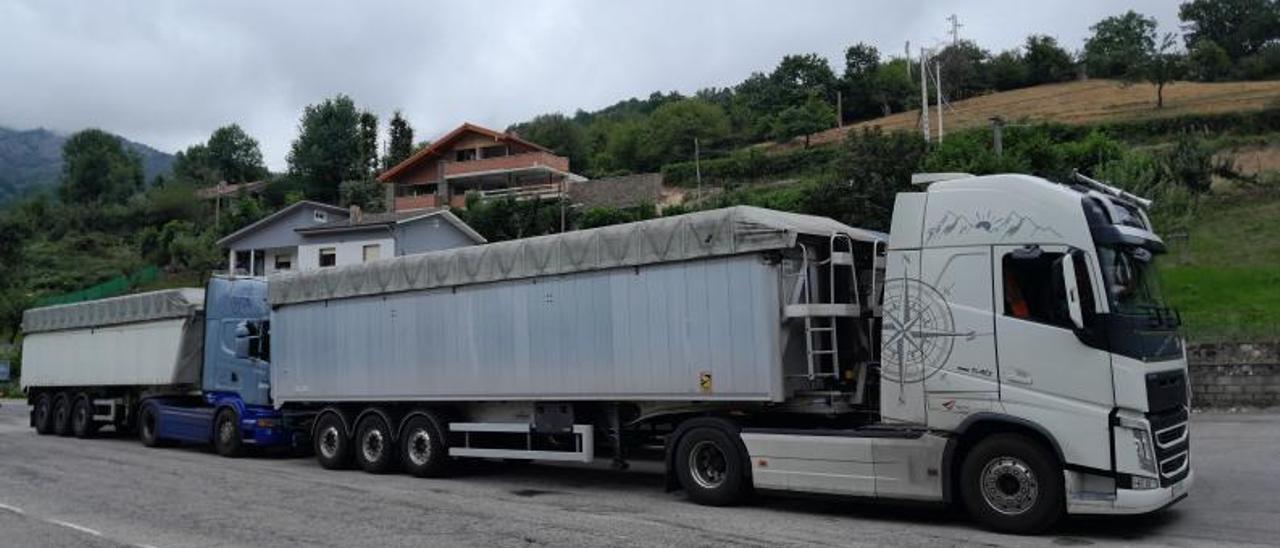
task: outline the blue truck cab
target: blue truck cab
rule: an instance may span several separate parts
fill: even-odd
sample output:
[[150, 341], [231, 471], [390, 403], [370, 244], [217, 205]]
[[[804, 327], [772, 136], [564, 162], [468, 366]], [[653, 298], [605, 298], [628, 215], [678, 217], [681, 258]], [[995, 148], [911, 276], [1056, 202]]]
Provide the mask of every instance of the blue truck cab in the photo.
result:
[[267, 282], [262, 278], [213, 276], [209, 281], [205, 292], [203, 353], [200, 397], [182, 396], [153, 397], [145, 400], [140, 411], [141, 438], [149, 445], [167, 441], [211, 443], [218, 453], [227, 456], [238, 456], [249, 446], [266, 447], [295, 445], [295, 437], [286, 426], [282, 414], [271, 405], [270, 376], [270, 314], [266, 299]]

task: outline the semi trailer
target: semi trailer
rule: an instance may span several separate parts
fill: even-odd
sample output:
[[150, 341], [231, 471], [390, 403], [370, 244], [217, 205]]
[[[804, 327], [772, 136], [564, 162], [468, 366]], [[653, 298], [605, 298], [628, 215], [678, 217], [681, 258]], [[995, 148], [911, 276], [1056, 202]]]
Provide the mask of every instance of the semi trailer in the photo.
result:
[[[454, 460], [468, 458], [585, 462], [606, 459], [621, 469], [637, 458], [662, 462], [669, 486], [704, 504], [733, 505], [759, 490], [962, 503], [982, 524], [1006, 532], [1038, 532], [1064, 514], [1123, 514], [1155, 511], [1184, 498], [1191, 484], [1186, 361], [1176, 316], [1161, 299], [1153, 259], [1165, 249], [1145, 213], [1151, 202], [1083, 176], [1062, 184], [1024, 175], [937, 174], [919, 178], [922, 190], [897, 195], [889, 234], [855, 228], [825, 218], [739, 207], [271, 277], [239, 318], [223, 320], [223, 350], [264, 372], [251, 399], [281, 439], [309, 440], [321, 466], [437, 477], [448, 474]], [[40, 398], [62, 394], [26, 384], [39, 429]], [[248, 416], [232, 415], [242, 440], [252, 433]], [[215, 277], [207, 294], [217, 299], [216, 286], [245, 280]], [[38, 351], [25, 355], [29, 369], [41, 368]], [[151, 399], [144, 393], [130, 403], [145, 411]], [[200, 422], [217, 446], [219, 428]], [[208, 417], [209, 397], [194, 404]]]

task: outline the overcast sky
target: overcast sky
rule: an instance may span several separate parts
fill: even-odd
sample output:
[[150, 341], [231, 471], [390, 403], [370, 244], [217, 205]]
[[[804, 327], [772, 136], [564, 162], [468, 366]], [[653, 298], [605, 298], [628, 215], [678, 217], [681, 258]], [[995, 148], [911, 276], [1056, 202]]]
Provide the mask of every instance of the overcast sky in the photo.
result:
[[384, 124], [395, 109], [403, 109], [420, 140], [430, 139], [465, 121], [500, 129], [543, 112], [594, 109], [657, 90], [691, 93], [702, 87], [734, 85], [753, 71], [769, 71], [784, 54], [815, 52], [829, 59], [839, 73], [845, 46], [862, 41], [878, 46], [883, 54], [901, 54], [906, 40], [915, 48], [949, 41], [947, 16], [955, 12], [963, 26], [959, 35], [993, 51], [1018, 46], [1029, 33], [1050, 34], [1070, 50], [1080, 49], [1091, 23], [1130, 8], [1159, 19], [1162, 32], [1177, 30], [1177, 0], [851, 1], [467, 1], [429, 2], [211, 1], [207, 2], [0, 0], [0, 126], [22, 129], [45, 127], [66, 133], [97, 126], [171, 153], [203, 140], [218, 126], [237, 122], [260, 141], [269, 167], [281, 171], [303, 107], [338, 93], [350, 94], [359, 106], [376, 112]]

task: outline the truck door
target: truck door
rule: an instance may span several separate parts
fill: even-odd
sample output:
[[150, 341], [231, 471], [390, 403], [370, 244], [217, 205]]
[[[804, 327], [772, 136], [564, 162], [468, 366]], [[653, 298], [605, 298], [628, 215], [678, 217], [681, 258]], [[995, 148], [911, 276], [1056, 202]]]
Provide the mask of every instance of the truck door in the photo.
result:
[[917, 336], [929, 355], [924, 385], [929, 426], [936, 428], [954, 428], [972, 413], [998, 410], [1000, 384], [996, 366], [991, 259], [992, 249], [988, 246], [929, 248], [923, 251], [921, 301], [932, 317], [922, 318]]
[[[1114, 402], [1109, 353], [1085, 345], [1078, 337], [1066, 306], [1066, 287], [1061, 268], [1063, 256], [1070, 251], [1066, 246], [1027, 246], [996, 246], [993, 251], [992, 268], [995, 273], [996, 311], [995, 320], [1002, 404], [1008, 413], [1030, 419], [1052, 431], [1067, 432], [1083, 443], [1073, 444], [1073, 449], [1088, 450], [1087, 459], [1074, 459], [1067, 455], [1069, 461], [1107, 462], [1108, 415]], [[1095, 311], [1094, 273], [1098, 272], [1092, 254], [1082, 254], [1087, 260], [1078, 261], [1075, 269], [1082, 310], [1087, 317]]]
[[923, 349], [917, 336], [923, 315], [929, 313], [929, 309], [921, 306], [921, 286], [919, 282], [921, 255], [919, 250], [891, 250], [887, 255], [884, 292], [882, 304], [883, 324], [881, 337], [880, 404], [882, 418], [887, 421], [925, 424]]

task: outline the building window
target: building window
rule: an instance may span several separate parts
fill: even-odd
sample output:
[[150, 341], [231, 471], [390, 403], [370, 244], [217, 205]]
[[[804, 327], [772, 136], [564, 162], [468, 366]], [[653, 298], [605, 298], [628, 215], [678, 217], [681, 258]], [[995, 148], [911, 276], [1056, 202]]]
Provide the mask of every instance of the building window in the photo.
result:
[[327, 222], [327, 214], [325, 211], [317, 210], [313, 210], [313, 217], [314, 221], [319, 223], [323, 223]]
[[456, 161], [461, 162], [471, 161], [476, 159], [476, 149], [460, 149], [455, 152], [455, 157]]
[[274, 266], [275, 270], [280, 271], [290, 270], [292, 267], [292, 255], [276, 255], [274, 259]]
[[380, 244], [363, 245], [363, 262], [368, 262], [378, 260], [380, 257], [380, 251], [381, 247]]
[[508, 150], [506, 145], [497, 145], [485, 147], [481, 150], [481, 158], [491, 158], [507, 156], [508, 154]]
[[319, 267], [331, 267], [336, 265], [336, 248], [329, 247], [331, 248], [321, 248], [319, 251], [319, 258], [318, 263]]

